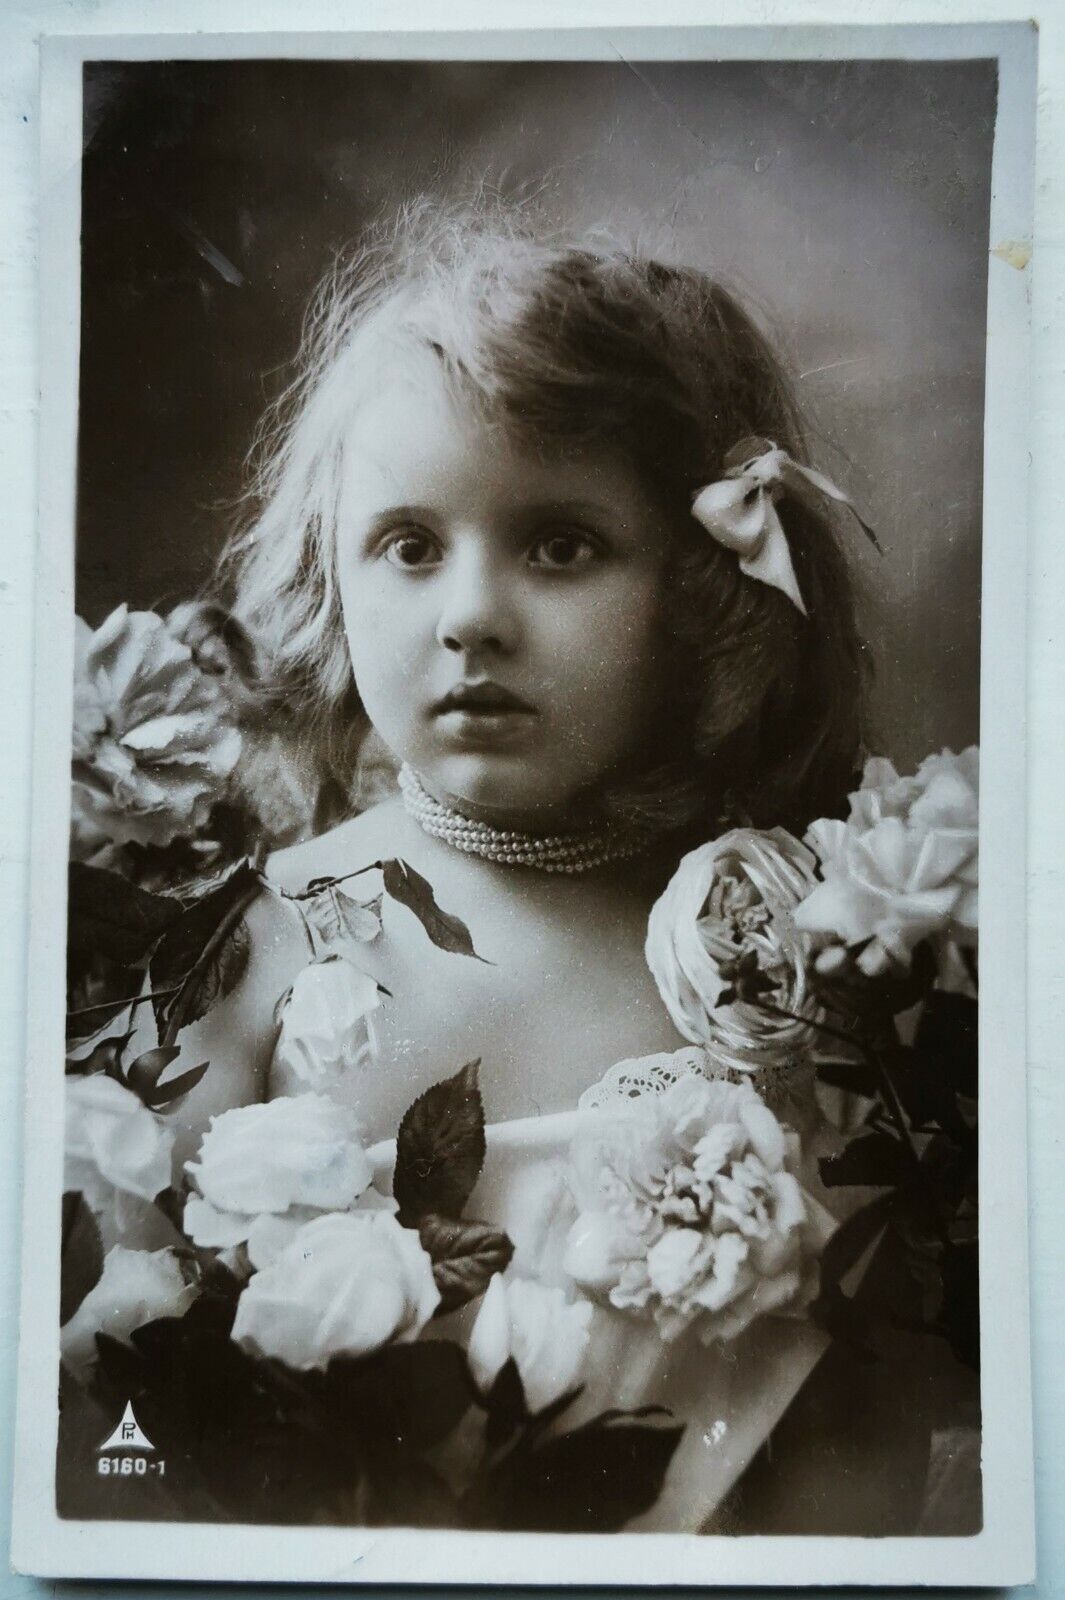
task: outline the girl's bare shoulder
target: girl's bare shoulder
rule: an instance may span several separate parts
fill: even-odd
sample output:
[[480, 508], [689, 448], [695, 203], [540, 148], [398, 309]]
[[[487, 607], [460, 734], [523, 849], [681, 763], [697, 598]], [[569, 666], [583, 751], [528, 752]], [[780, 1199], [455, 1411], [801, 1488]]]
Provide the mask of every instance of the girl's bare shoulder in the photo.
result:
[[278, 851], [268, 859], [266, 870], [269, 881], [280, 890], [289, 894], [301, 892], [308, 883], [318, 878], [339, 877], [370, 867], [376, 862], [396, 853], [400, 839], [406, 832], [407, 819], [399, 799], [388, 799], [338, 825], [326, 833]]

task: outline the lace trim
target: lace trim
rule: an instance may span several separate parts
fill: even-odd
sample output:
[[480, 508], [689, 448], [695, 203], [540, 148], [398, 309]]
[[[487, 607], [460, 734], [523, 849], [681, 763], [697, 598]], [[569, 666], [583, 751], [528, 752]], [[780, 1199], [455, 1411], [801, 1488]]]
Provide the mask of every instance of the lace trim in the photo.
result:
[[601, 1079], [584, 1091], [578, 1101], [578, 1110], [610, 1110], [644, 1097], [661, 1095], [682, 1078], [693, 1072], [711, 1079], [724, 1079], [733, 1083], [750, 1082], [774, 1110], [785, 1108], [794, 1096], [812, 1097], [812, 1068], [805, 1062], [772, 1067], [747, 1074], [718, 1064], [708, 1050], [690, 1045], [673, 1053], [620, 1061], [610, 1068]]
[[600, 1080], [583, 1092], [578, 1101], [578, 1110], [607, 1110], [643, 1097], [661, 1095], [682, 1078], [694, 1072], [710, 1078], [728, 1076], [723, 1071], [715, 1069], [707, 1051], [691, 1045], [670, 1054], [665, 1053], [641, 1059], [622, 1060], [611, 1067]]

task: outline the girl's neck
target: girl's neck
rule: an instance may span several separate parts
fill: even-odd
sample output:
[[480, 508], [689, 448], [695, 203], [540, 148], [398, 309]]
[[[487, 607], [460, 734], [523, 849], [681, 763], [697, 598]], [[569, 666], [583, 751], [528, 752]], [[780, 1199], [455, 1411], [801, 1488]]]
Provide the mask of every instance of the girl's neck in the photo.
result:
[[591, 819], [575, 827], [571, 813], [565, 823], [538, 816], [534, 830], [520, 826], [513, 816], [490, 821], [484, 811], [479, 817], [468, 808], [459, 809], [429, 792], [419, 774], [405, 765], [400, 772], [400, 786], [405, 810], [423, 832], [462, 853], [495, 862], [500, 865], [568, 875], [580, 874], [645, 854], [653, 839], [652, 829]]

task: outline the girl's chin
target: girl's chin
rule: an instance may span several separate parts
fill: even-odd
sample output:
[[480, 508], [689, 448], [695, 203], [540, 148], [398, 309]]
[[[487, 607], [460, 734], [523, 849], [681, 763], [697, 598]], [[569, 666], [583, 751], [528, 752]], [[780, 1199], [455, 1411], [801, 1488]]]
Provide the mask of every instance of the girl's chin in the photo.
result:
[[560, 779], [553, 785], [543, 765], [495, 759], [479, 760], [468, 756], [416, 768], [424, 786], [435, 799], [468, 817], [499, 827], [510, 827], [532, 832], [544, 832], [556, 827], [577, 826], [592, 819], [593, 809], [579, 787]]

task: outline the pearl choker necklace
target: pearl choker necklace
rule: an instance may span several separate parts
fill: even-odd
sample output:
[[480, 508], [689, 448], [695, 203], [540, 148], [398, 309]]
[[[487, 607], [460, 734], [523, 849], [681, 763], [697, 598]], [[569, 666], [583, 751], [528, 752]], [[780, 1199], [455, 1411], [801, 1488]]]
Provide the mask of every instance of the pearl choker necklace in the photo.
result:
[[417, 774], [405, 763], [399, 772], [399, 783], [406, 811], [423, 831], [463, 852], [508, 865], [529, 867], [548, 872], [572, 874], [587, 871], [609, 862], [632, 858], [646, 849], [651, 836], [648, 831], [618, 824], [598, 828], [539, 836], [512, 830], [504, 830], [464, 815], [440, 803], [428, 793]]

